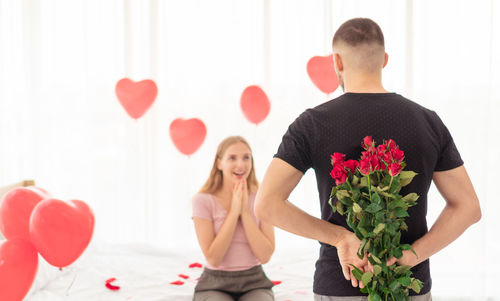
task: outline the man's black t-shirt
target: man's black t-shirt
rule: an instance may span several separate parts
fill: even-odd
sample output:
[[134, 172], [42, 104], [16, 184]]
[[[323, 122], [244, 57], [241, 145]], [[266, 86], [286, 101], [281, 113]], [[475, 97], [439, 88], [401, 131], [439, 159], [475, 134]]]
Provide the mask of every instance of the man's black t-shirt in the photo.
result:
[[[418, 174], [409, 185], [401, 190], [402, 195], [412, 192], [417, 193], [420, 197], [416, 206], [409, 208], [406, 220], [409, 230], [402, 233], [401, 243], [412, 243], [428, 231], [426, 220], [427, 206], [427, 195], [434, 171], [445, 171], [461, 166], [463, 162], [448, 130], [436, 113], [395, 93], [348, 93], [302, 113], [289, 127], [275, 156], [285, 161], [304, 174], [310, 167], [315, 170], [320, 201], [322, 219], [349, 229], [345, 217], [337, 213], [333, 213], [328, 203], [331, 190], [335, 183], [329, 174], [332, 168], [330, 155], [337, 152], [346, 154], [346, 159], [358, 160], [361, 155], [361, 142], [365, 136], [372, 136], [378, 145], [384, 140], [393, 139], [405, 153], [406, 170], [412, 170]], [[358, 288], [352, 287], [351, 283], [344, 278], [335, 247], [322, 243], [314, 277], [314, 293], [329, 296], [352, 296], [363, 295]], [[431, 282], [428, 259], [413, 268], [413, 276], [423, 281], [424, 286], [420, 294], [430, 292]]]

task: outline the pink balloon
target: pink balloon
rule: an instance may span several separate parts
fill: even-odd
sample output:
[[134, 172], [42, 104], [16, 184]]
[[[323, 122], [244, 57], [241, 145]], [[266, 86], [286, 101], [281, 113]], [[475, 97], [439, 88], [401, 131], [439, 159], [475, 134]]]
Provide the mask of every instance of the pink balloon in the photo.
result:
[[310, 59], [307, 64], [307, 72], [312, 81], [318, 89], [325, 93], [332, 93], [337, 89], [339, 84], [337, 76], [335, 72], [333, 60], [333, 55], [331, 54], [328, 56], [315, 56]]
[[244, 115], [251, 123], [257, 124], [261, 122], [266, 118], [270, 111], [270, 103], [268, 98], [265, 92], [258, 86], [254, 85], [246, 87], [241, 96], [240, 105]]
[[119, 101], [131, 118], [136, 119], [141, 117], [149, 108], [155, 100], [158, 92], [157, 86], [153, 80], [144, 80], [137, 82], [135, 82], [127, 78], [123, 78], [116, 83], [115, 92]]
[[29, 226], [29, 222], [31, 214], [34, 208], [46, 196], [39, 191], [29, 188], [20, 187], [11, 190], [6, 194], [3, 197], [0, 201], [0, 230], [6, 239], [21, 238], [30, 241]]
[[34, 209], [30, 221], [30, 232], [31, 240], [38, 251], [45, 260], [50, 264], [57, 267], [64, 267], [70, 265], [81, 255], [88, 245], [92, 236], [95, 222], [93, 212], [87, 204], [79, 200], [73, 200], [66, 202], [52, 198], [43, 200]]
[[26, 296], [35, 278], [38, 266], [38, 255], [36, 250], [32, 244], [23, 239], [17, 238], [0, 242], [0, 300], [5, 301], [20, 301]]
[[173, 121], [170, 125], [169, 130], [171, 138], [173, 142], [176, 147], [182, 154], [189, 155], [193, 154], [200, 147], [204, 140], [206, 136], [207, 130], [205, 124], [201, 120], [196, 118], [188, 119], [184, 119], [178, 118]]

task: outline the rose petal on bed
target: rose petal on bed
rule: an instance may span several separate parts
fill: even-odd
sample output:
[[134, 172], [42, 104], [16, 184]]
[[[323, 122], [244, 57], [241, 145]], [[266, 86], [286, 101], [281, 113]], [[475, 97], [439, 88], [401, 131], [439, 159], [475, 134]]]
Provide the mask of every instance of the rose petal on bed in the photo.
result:
[[278, 281], [280, 280], [276, 281], [272, 281], [272, 282], [274, 285], [278, 285], [282, 283], [282, 281]]
[[109, 283], [106, 283], [105, 285], [108, 289], [113, 290], [119, 290], [120, 288], [119, 286], [115, 286]]
[[199, 263], [196, 262], [191, 264], [190, 263], [189, 268], [200, 268], [203, 266]]
[[180, 274], [177, 276], [184, 279], [189, 279], [189, 276], [188, 275]]
[[106, 283], [110, 283], [115, 281], [117, 279], [114, 277], [112, 278], [110, 278], [106, 280]]
[[172, 282], [169, 284], [176, 285], [182, 285], [185, 283], [182, 281], [178, 281], [180, 280]]

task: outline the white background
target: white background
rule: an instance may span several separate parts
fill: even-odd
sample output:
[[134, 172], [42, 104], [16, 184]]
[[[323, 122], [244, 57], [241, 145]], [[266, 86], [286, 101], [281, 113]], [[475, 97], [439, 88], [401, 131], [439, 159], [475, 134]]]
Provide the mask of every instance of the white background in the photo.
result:
[[[228, 135], [243, 135], [253, 147], [257, 176], [261, 179], [289, 124], [304, 110], [341, 94], [340, 89], [330, 95], [323, 94], [312, 83], [306, 74], [306, 63], [314, 55], [329, 55], [332, 36], [338, 26], [351, 17], [370, 17], [384, 30], [389, 62], [383, 73], [385, 86], [437, 112], [451, 131], [481, 201], [483, 219], [447, 248], [432, 258], [433, 295], [439, 297], [485, 300], [500, 295], [495, 287], [500, 280], [497, 272], [500, 267], [496, 254], [500, 251], [497, 180], [499, 170], [500, 110], [500, 3], [494, 0], [462, 1], [296, 1], [274, 0], [247, 1], [215, 0], [210, 1], [56, 0], [1, 0], [0, 5], [0, 181], [0, 186], [31, 178], [59, 199], [82, 199], [93, 208], [96, 218], [95, 240], [111, 242], [146, 242], [178, 250], [198, 248], [190, 217], [190, 198], [207, 178], [218, 143]], [[151, 109], [137, 121], [129, 118], [114, 96], [115, 83], [124, 76], [139, 80], [150, 78], [156, 81], [160, 92]], [[189, 158], [179, 153], [170, 140], [168, 128], [173, 119], [193, 117], [203, 120], [208, 130], [206, 140], [198, 151]], [[271, 112], [265, 121], [256, 126], [245, 120], [238, 104], [244, 87], [259, 84], [271, 99]], [[314, 173], [308, 171], [290, 200], [316, 217], [320, 215]], [[278, 230], [276, 256], [283, 256], [295, 248], [309, 248], [317, 243]], [[436, 218], [445, 203], [433, 187], [429, 196], [429, 225]]]

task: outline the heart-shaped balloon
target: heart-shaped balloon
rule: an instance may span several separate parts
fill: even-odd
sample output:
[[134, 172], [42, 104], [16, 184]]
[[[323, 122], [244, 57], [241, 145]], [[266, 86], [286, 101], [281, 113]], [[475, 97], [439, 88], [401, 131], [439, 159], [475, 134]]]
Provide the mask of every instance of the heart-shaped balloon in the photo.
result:
[[34, 208], [42, 199], [46, 198], [44, 193], [33, 188], [28, 188], [20, 187], [11, 190], [3, 196], [3, 197], [0, 201], [0, 232], [8, 239], [12, 239], [16, 237], [21, 238], [30, 242], [29, 225], [30, 217]]
[[188, 119], [184, 119], [178, 118], [173, 121], [170, 125], [169, 130], [171, 138], [173, 142], [176, 147], [181, 153], [189, 156], [195, 152], [200, 147], [204, 140], [206, 136], [207, 130], [205, 124], [201, 120], [196, 118]]
[[158, 92], [157, 86], [153, 80], [144, 80], [137, 82], [135, 82], [127, 78], [123, 78], [116, 83], [115, 92], [119, 101], [131, 118], [136, 119], [141, 117], [149, 108], [155, 100]]
[[241, 96], [240, 103], [241, 108], [245, 117], [252, 123], [257, 124], [261, 122], [266, 118], [270, 111], [270, 103], [268, 98], [265, 92], [258, 86], [254, 85], [246, 87]]
[[88, 245], [92, 237], [94, 226], [94, 216], [92, 211], [88, 205], [82, 201], [78, 200], [73, 200], [66, 202], [52, 198], [41, 201], [34, 209], [30, 221], [30, 234], [31, 240], [42, 257], [50, 264], [57, 267], [64, 267], [70, 265], [81, 255]]
[[28, 292], [35, 278], [38, 266], [38, 255], [36, 250], [31, 243], [23, 239], [17, 238], [0, 242], [0, 300], [5, 301], [16, 301], [23, 300], [25, 296]]
[[307, 64], [307, 72], [312, 81], [318, 89], [325, 93], [332, 93], [337, 89], [339, 84], [337, 76], [335, 72], [333, 60], [333, 54], [327, 56], [315, 56], [310, 59]]

